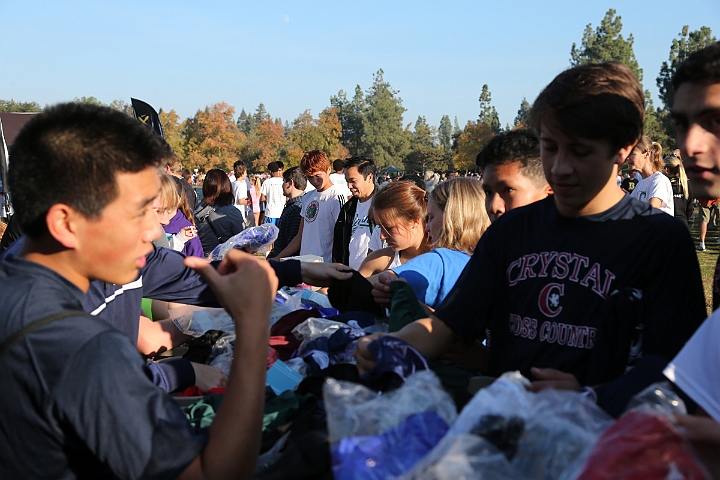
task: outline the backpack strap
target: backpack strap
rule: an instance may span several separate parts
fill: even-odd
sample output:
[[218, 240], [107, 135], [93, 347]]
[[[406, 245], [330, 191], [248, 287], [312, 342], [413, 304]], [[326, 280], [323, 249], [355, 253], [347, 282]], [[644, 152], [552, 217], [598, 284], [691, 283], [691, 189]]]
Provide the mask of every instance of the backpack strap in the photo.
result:
[[81, 316], [90, 316], [87, 312], [70, 310], [53, 314], [30, 323], [21, 329], [17, 331], [4, 341], [0, 346], [0, 357], [16, 343], [27, 335], [38, 329], [62, 319], [70, 317]]

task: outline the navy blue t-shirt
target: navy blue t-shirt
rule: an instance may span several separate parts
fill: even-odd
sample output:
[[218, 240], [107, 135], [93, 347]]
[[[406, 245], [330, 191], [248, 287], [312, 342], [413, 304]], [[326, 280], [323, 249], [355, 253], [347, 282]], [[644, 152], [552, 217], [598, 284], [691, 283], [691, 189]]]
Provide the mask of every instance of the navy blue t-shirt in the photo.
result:
[[680, 221], [628, 196], [616, 205], [603, 213], [589, 217], [569, 218], [559, 215], [552, 197], [507, 213], [495, 222], [481, 238], [473, 255], [454, 288], [435, 313], [456, 333], [464, 338], [487, 338], [490, 349], [490, 375], [499, 375], [506, 371], [518, 370], [530, 378], [530, 367], [554, 368], [573, 374], [583, 384], [590, 375], [589, 368], [591, 356], [603, 319], [604, 303], [614, 290], [635, 289], [642, 291], [644, 318], [637, 319], [642, 332], [638, 355], [655, 355], [670, 361], [705, 318], [705, 303], [698, 262], [688, 230]]
[[[84, 477], [105, 478], [113, 476], [124, 478], [175, 478], [199, 454], [206, 442], [206, 436], [196, 434], [173, 399], [152, 383], [144, 361], [129, 338], [98, 318], [83, 316], [62, 319], [41, 328], [24, 337], [0, 358], [0, 385], [4, 386], [0, 400], [0, 478], [43, 478], [54, 479]], [[32, 321], [66, 310], [82, 310], [84, 293], [60, 275], [34, 262], [11, 256], [0, 261], [0, 283], [3, 287], [0, 305], [0, 343]]]
[[[186, 267], [183, 262], [184, 255], [173, 250], [154, 246], [153, 250], [146, 258], [146, 265], [140, 270], [138, 279], [128, 284], [118, 285], [95, 280], [91, 282], [88, 292], [83, 298], [83, 310], [102, 318], [137, 344], [139, 327], [139, 317], [142, 313], [141, 302], [143, 297], [159, 300], [194, 305], [213, 307], [219, 306], [214, 293], [196, 272]], [[166, 391], [171, 392], [183, 389], [195, 384], [194, 370], [188, 361], [181, 359], [148, 364], [154, 383]], [[282, 285], [298, 285], [301, 281], [300, 261], [289, 260], [282, 262], [270, 261]], [[25, 237], [21, 237], [0, 255], [0, 259], [8, 258], [19, 255]]]

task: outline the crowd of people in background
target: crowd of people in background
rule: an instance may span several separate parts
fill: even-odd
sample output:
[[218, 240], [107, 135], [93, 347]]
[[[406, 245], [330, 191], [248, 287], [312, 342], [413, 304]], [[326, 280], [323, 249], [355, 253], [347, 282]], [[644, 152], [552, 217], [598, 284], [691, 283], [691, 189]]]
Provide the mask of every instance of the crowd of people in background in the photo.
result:
[[[325, 288], [337, 311], [361, 311], [382, 318], [401, 294], [409, 296], [414, 317], [383, 332], [359, 336], [353, 358], [361, 375], [381, 363], [376, 344], [391, 338], [432, 361], [464, 371], [447, 390], [467, 392], [470, 376], [496, 377], [515, 369], [529, 379], [529, 391], [552, 389], [580, 392], [613, 417], [620, 417], [633, 396], [660, 379], [669, 378], [692, 414], [672, 418], [712, 475], [718, 475], [720, 442], [720, 312], [708, 318], [696, 250], [705, 251], [707, 230], [720, 194], [720, 42], [688, 57], [674, 75], [675, 101], [672, 114], [681, 148], [665, 155], [660, 144], [643, 134], [646, 96], [629, 67], [618, 63], [576, 66], [558, 75], [538, 96], [530, 112], [530, 128], [499, 133], [477, 154], [477, 172], [436, 171], [384, 173], [369, 156], [332, 160], [321, 150], [306, 151], [297, 167], [270, 161], [265, 171], [253, 172], [240, 160], [231, 169], [191, 173], [167, 145], [139, 123], [117, 112], [91, 105], [65, 104], [47, 109], [27, 124], [11, 149], [10, 183], [16, 211], [1, 240], [0, 379], [5, 387], [0, 414], [0, 477], [60, 477], [106, 474], [119, 477], [172, 476], [215, 478], [252, 475], [260, 446], [271, 303], [279, 287], [304, 283]], [[235, 353], [230, 374], [189, 361], [170, 363], [141, 360], [136, 351], [150, 356], [190, 340], [166, 315], [176, 305], [223, 306], [236, 322]], [[209, 431], [194, 432], [167, 394], [195, 385], [203, 392], [225, 387], [225, 398]], [[279, 235], [262, 260], [233, 249], [217, 266], [205, 260], [215, 248], [246, 229], [270, 223]], [[156, 323], [140, 313], [140, 297], [157, 299]], [[713, 309], [720, 305], [720, 280], [715, 277]], [[138, 415], [126, 424], [116, 419], [126, 409]], [[698, 216], [699, 244], [694, 245], [690, 230]], [[68, 171], [87, 180], [81, 188], [69, 179]], [[103, 138], [95, 147], [82, 139]]]

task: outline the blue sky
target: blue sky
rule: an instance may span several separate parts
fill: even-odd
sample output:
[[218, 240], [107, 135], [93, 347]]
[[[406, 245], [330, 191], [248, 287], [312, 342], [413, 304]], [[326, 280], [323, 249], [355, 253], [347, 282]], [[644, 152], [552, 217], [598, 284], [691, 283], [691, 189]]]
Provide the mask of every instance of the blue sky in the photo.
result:
[[436, 126], [444, 113], [464, 124], [478, 117], [478, 98], [483, 84], [488, 84], [502, 124], [512, 123], [523, 97], [532, 102], [543, 87], [558, 73], [569, 66], [571, 44], [580, 42], [586, 24], [598, 25], [608, 8], [615, 8], [622, 19], [624, 36], [633, 33], [635, 54], [644, 72], [644, 84], [658, 104], [655, 80], [672, 42], [685, 24], [692, 30], [708, 25], [720, 37], [720, 0], [636, 1], [615, 5], [606, 2], [557, 0], [488, 2], [484, 0], [432, 2], [428, 1], [252, 1], [70, 1], [0, 0], [2, 60], [0, 72], [0, 98], [49, 104], [92, 95], [105, 102], [136, 97], [164, 110], [175, 109], [183, 119], [212, 103], [223, 101], [252, 112], [261, 101], [272, 116], [291, 121], [307, 108], [316, 116], [342, 88], [351, 97], [357, 84], [365, 90], [372, 84], [373, 74], [381, 67], [387, 80], [403, 100], [405, 123], [414, 123], [419, 114]]

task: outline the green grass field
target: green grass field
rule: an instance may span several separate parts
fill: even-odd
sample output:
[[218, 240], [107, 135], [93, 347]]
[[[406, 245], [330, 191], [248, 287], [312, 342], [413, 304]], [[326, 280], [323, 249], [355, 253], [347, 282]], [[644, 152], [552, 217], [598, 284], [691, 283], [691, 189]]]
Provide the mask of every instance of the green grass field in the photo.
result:
[[[700, 266], [705, 294], [708, 316], [711, 312], [712, 302], [712, 290], [713, 274], [720, 250], [720, 243], [717, 242], [720, 237], [720, 229], [714, 228], [710, 228], [707, 233], [705, 242], [707, 250], [703, 252], [696, 251]], [[692, 230], [692, 236], [696, 247], [699, 243], [699, 218], [695, 226]]]

